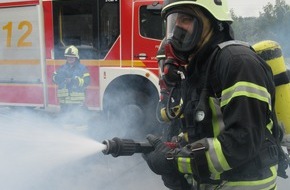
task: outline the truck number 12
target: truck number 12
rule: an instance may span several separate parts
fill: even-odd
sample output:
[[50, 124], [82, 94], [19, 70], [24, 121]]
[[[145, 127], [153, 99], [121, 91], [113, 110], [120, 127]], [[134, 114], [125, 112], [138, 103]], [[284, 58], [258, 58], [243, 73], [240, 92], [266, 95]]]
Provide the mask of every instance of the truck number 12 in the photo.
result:
[[[23, 30], [23, 32], [22, 34], [17, 41], [17, 47], [30, 47], [32, 46], [32, 42], [26, 41], [26, 40], [31, 33], [33, 28], [31, 22], [27, 21], [21, 21], [18, 25], [18, 30]], [[12, 45], [12, 38], [13, 24], [12, 22], [8, 22], [5, 26], [2, 27], [3, 30], [7, 30], [6, 47], [11, 47]]]

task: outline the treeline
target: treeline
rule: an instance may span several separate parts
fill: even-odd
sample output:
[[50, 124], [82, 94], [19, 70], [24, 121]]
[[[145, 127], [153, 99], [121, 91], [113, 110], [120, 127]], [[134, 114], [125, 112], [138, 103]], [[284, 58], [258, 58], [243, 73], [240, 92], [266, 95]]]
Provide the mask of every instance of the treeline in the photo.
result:
[[233, 27], [236, 39], [246, 41], [252, 44], [256, 43], [262, 40], [273, 40], [279, 43], [283, 49], [283, 53], [285, 57], [290, 57], [290, 6], [286, 4], [285, 0], [276, 0], [275, 4], [268, 3], [259, 14], [259, 17], [240, 17], [236, 16], [233, 10], [231, 12], [233, 20], [234, 20]]

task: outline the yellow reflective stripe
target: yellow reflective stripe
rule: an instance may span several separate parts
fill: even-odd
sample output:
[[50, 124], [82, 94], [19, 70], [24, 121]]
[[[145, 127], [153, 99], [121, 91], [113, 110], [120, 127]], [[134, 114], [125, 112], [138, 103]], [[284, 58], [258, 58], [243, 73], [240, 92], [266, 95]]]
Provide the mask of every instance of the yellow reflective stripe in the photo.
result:
[[217, 138], [208, 138], [207, 140], [209, 145], [209, 149], [206, 154], [207, 160], [209, 164], [209, 168], [212, 173], [221, 173], [224, 171], [230, 170], [231, 168], [227, 162], [225, 157], [222, 151], [222, 148], [220, 143]]
[[182, 173], [188, 174], [192, 174], [191, 164], [191, 160], [190, 158], [178, 157], [177, 162], [178, 166], [178, 170]]
[[62, 92], [68, 92], [68, 89], [64, 88], [56, 90], [61, 93]]
[[60, 103], [67, 104], [78, 104], [83, 103], [83, 101], [79, 101], [65, 100], [61, 100]]
[[222, 91], [222, 95], [221, 106], [222, 107], [226, 105], [235, 97], [241, 96], [245, 96], [258, 99], [259, 100], [265, 102], [269, 105], [269, 110], [272, 110], [271, 105], [271, 96], [265, 87], [252, 83], [248, 82], [237, 82], [237, 83], [230, 87]]
[[83, 98], [78, 97], [74, 97], [68, 96], [69, 97], [62, 98], [64, 104], [65, 103], [77, 103], [75, 104], [79, 103], [83, 103], [85, 99]]
[[210, 107], [212, 112], [212, 121], [214, 137], [221, 133], [220, 132], [224, 130], [225, 127], [222, 116], [222, 113], [219, 106], [219, 100], [215, 98], [210, 97], [209, 102]]
[[[218, 99], [210, 97], [210, 99], [209, 104], [212, 111], [212, 121], [214, 137], [215, 137], [219, 135], [221, 131], [223, 131], [225, 127], [222, 116], [222, 113], [220, 109], [219, 104], [220, 103]], [[214, 166], [210, 158], [210, 156], [209, 151], [207, 151], [205, 152], [209, 168], [210, 172], [211, 170], [211, 174], [210, 178], [214, 180], [219, 180], [220, 178], [220, 173], [224, 171], [220, 170], [222, 171], [217, 171]]]
[[220, 177], [220, 175], [218, 175], [222, 172], [218, 172], [215, 168], [210, 158], [209, 151], [206, 151], [205, 153], [207, 160], [208, 165], [211, 177], [210, 175], [211, 180], [212, 179], [219, 179]]
[[85, 93], [83, 92], [72, 92], [71, 94], [70, 92], [70, 96], [69, 99], [73, 101], [80, 101], [80, 102], [84, 100], [85, 100]]
[[82, 101], [86, 99], [83, 97], [70, 97], [70, 100], [75, 101]]
[[83, 86], [84, 84], [84, 79], [80, 78], [79, 79], [79, 86]]
[[77, 96], [81, 97], [86, 95], [85, 94], [84, 92], [72, 92], [71, 91], [70, 96], [75, 97], [79, 97]]
[[86, 77], [90, 76], [90, 73], [84, 73], [83, 76], [83, 78]]
[[62, 98], [64, 100], [59, 100], [62, 102], [60, 103], [64, 103], [63, 101], [65, 101], [66, 104], [67, 103], [75, 102], [79, 103], [84, 101], [85, 99], [85, 93], [83, 92], [73, 92], [69, 94], [68, 89], [58, 89], [57, 94], [58, 98]]
[[247, 189], [248, 190], [268, 190], [274, 188], [275, 188], [276, 184], [277, 172], [277, 166], [271, 166], [270, 169], [272, 173], [272, 176], [268, 178], [262, 180], [248, 181], [227, 182], [224, 185], [222, 189], [241, 190]]
[[266, 128], [267, 126], [267, 128], [270, 132], [272, 135], [273, 122], [271, 118], [270, 121], [267, 125]]
[[57, 92], [57, 97], [60, 97], [58, 98], [63, 97], [67, 97], [69, 95], [68, 90], [69, 89], [58, 89]]

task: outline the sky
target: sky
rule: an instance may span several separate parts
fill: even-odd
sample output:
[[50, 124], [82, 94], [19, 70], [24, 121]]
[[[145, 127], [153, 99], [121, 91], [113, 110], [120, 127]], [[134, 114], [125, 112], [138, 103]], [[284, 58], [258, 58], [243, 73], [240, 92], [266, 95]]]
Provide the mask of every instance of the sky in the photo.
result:
[[[248, 17], [254, 16], [257, 17], [259, 16], [259, 12], [261, 12], [263, 11], [263, 7], [267, 5], [269, 2], [274, 5], [276, 0], [228, 0], [228, 4], [230, 9], [233, 9], [235, 13], [237, 16]], [[290, 0], [285, 0], [288, 5], [290, 5]]]
[[[257, 17], [259, 16], [259, 12], [261, 12], [263, 11], [263, 7], [267, 5], [269, 1], [272, 5], [273, 3], [274, 5], [276, 0], [228, 0], [229, 8], [234, 10], [234, 11], [237, 16], [248, 17], [254, 16]], [[0, 2], [18, 1], [22, 1], [20, 0], [0, 0]], [[288, 3], [290, 6], [290, 0], [285, 0], [287, 4]]]

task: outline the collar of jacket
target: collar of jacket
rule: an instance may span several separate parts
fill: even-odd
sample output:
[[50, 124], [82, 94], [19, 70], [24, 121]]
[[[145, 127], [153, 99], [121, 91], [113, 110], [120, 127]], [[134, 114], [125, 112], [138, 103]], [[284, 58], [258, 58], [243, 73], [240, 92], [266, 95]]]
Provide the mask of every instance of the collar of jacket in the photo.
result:
[[208, 43], [204, 45], [202, 49], [201, 48], [199, 52], [192, 60], [191, 59], [187, 68], [188, 76], [195, 75], [199, 73], [205, 72], [205, 70], [207, 66], [207, 61], [210, 56], [219, 43], [229, 40], [229, 37], [224, 33], [220, 32], [216, 32], [208, 42]]

